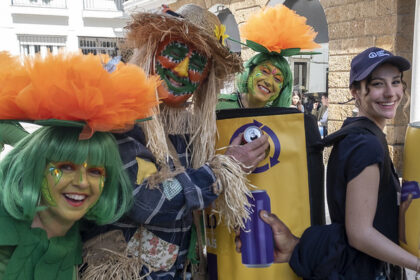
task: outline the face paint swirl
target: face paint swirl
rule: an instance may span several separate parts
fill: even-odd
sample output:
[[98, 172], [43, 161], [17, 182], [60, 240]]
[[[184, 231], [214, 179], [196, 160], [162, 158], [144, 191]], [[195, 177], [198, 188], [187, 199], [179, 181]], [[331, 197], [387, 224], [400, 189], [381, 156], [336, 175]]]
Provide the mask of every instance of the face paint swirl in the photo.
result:
[[159, 90], [164, 90], [169, 94], [168, 98], [163, 100], [166, 104], [177, 106], [182, 105], [197, 89], [207, 75], [207, 57], [185, 43], [181, 40], [171, 40], [167, 39], [159, 45], [156, 56], [155, 69], [156, 72], [164, 82], [160, 87], [165, 87]]

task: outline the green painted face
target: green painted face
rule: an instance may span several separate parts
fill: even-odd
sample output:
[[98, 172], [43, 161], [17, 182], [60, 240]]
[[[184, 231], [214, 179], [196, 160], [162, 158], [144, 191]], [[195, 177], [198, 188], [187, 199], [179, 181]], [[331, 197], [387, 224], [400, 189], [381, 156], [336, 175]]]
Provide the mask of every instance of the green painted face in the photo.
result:
[[86, 162], [81, 165], [75, 164], [71, 162], [50, 162], [45, 169], [45, 175], [41, 187], [42, 205], [52, 206], [54, 207], [48, 207], [46, 211], [55, 219], [70, 221], [76, 221], [82, 218], [98, 200], [103, 190], [105, 179], [105, 168], [98, 166], [89, 166]]
[[184, 103], [197, 89], [201, 83], [207, 76], [207, 57], [185, 43], [181, 40], [171, 40], [168, 38], [159, 45], [156, 55], [155, 69], [156, 71], [164, 82], [163, 86], [169, 97], [162, 100], [166, 103], [178, 106]]
[[283, 87], [284, 79], [283, 73], [275, 66], [271, 62], [267, 60], [254, 67], [249, 76], [247, 81], [249, 98], [254, 100], [259, 103], [265, 105], [267, 102], [275, 100], [279, 95]]

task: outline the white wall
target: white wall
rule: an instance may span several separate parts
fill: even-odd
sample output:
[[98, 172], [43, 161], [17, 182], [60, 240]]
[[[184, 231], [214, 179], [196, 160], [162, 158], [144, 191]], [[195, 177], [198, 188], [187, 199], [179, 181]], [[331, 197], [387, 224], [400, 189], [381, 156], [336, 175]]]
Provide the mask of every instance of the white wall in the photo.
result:
[[327, 92], [326, 85], [327, 78], [328, 58], [328, 43], [324, 43], [319, 45], [321, 45], [321, 49], [316, 49], [322, 54], [313, 55], [310, 63], [309, 70], [309, 85], [308, 90], [310, 93], [319, 92]]
[[11, 0], [2, 0], [0, 3], [0, 32], [1, 38], [0, 51], [8, 51], [14, 54], [20, 54], [18, 34], [35, 35], [54, 35], [67, 36], [66, 48], [71, 51], [78, 51], [78, 36], [101, 37], [115, 38], [116, 37], [124, 37], [123, 28], [130, 18], [121, 11], [114, 11], [84, 10], [83, 0], [67, 0], [67, 9], [32, 7], [11, 6]]

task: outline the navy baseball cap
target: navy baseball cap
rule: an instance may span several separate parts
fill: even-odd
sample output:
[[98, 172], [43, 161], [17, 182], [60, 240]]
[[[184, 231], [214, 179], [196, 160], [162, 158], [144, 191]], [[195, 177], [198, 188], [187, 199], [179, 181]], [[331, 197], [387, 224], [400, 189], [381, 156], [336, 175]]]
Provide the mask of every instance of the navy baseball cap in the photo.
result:
[[350, 86], [356, 81], [360, 81], [365, 79], [375, 68], [381, 64], [385, 63], [389, 63], [394, 65], [399, 68], [400, 72], [410, 69], [411, 65], [408, 60], [400, 56], [395, 56], [390, 52], [386, 50], [376, 47], [371, 47], [354, 57], [351, 63], [350, 78]]

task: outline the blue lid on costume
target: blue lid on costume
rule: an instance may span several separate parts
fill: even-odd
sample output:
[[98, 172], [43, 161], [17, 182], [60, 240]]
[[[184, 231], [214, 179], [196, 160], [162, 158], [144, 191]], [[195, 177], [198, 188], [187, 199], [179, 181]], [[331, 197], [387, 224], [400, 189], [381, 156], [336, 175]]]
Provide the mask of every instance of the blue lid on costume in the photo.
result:
[[351, 63], [350, 78], [350, 86], [356, 81], [360, 81], [365, 79], [375, 68], [381, 64], [385, 63], [389, 63], [394, 65], [399, 68], [400, 72], [410, 69], [411, 66], [408, 60], [400, 56], [395, 56], [390, 52], [386, 50], [376, 47], [371, 47], [354, 57]]

